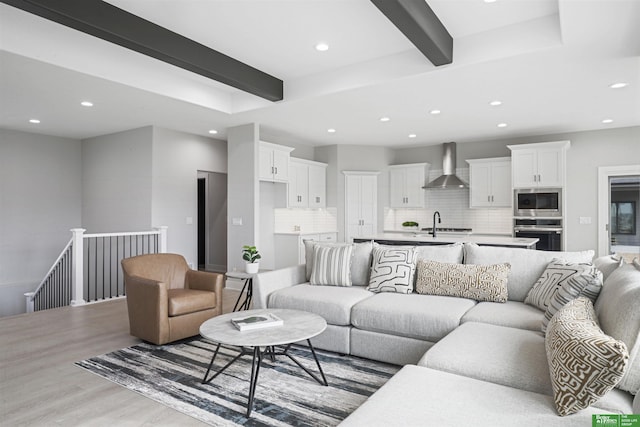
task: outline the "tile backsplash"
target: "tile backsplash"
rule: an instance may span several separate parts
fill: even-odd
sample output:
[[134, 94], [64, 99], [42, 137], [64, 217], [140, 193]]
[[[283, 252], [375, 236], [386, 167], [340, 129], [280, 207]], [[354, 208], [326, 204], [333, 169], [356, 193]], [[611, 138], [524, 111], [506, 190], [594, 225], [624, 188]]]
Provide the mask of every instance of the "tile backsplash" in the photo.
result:
[[[386, 231], [402, 229], [402, 223], [406, 221], [413, 221], [418, 222], [420, 228], [432, 227], [433, 221], [433, 215], [436, 210], [440, 213], [442, 222], [437, 226], [451, 228], [472, 228], [474, 234], [512, 234], [512, 208], [469, 209], [469, 189], [431, 189], [426, 191], [426, 208], [420, 209], [398, 209], [384, 208], [384, 227]], [[469, 169], [457, 169], [456, 174], [465, 181], [469, 182]], [[432, 170], [429, 174], [429, 182], [442, 174], [442, 170]]]
[[334, 206], [324, 209], [291, 209], [285, 208], [275, 209], [274, 214], [274, 232], [278, 233], [301, 232], [328, 232], [337, 231], [337, 210]]

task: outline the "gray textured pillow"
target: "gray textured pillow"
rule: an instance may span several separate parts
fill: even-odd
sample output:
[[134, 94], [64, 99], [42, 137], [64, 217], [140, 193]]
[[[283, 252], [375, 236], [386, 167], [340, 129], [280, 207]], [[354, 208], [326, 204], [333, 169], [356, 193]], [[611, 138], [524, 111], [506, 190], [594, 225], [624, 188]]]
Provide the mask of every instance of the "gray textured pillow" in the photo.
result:
[[481, 265], [442, 263], [434, 261], [419, 260], [417, 265], [416, 292], [420, 294], [451, 296], [482, 301], [505, 303], [508, 298], [507, 284], [510, 268], [509, 263], [489, 265]]
[[415, 271], [417, 251], [413, 248], [375, 245], [373, 249], [373, 258], [369, 283], [367, 290], [374, 292], [392, 292], [409, 294], [413, 292], [413, 279]]
[[591, 263], [574, 263], [559, 259], [553, 259], [547, 266], [545, 270], [529, 292], [524, 301], [527, 304], [532, 305], [542, 310], [546, 311], [549, 305], [549, 303], [564, 283], [571, 279], [573, 284], [582, 288], [586, 287], [590, 283], [602, 277], [600, 273]]
[[315, 245], [314, 250], [314, 258], [313, 271], [310, 280], [310, 285], [348, 286], [352, 285], [350, 276], [352, 253], [352, 245], [330, 246]]
[[548, 303], [542, 323], [542, 332], [546, 332], [547, 326], [554, 314], [569, 302], [581, 296], [587, 297], [594, 304], [602, 288], [602, 272], [594, 266], [589, 267], [583, 263], [578, 265], [584, 265], [584, 271], [580, 274], [574, 274], [565, 279], [552, 295]]
[[417, 246], [416, 249], [418, 253], [417, 257], [419, 261], [421, 259], [440, 262], [453, 263], [463, 263], [463, 243], [455, 243], [450, 245], [433, 245]]
[[581, 297], [570, 302], [557, 312], [550, 321], [545, 339], [545, 345], [551, 378], [554, 399], [557, 411], [562, 416], [570, 415], [588, 407], [610, 391], [622, 379], [629, 357], [626, 345], [621, 341], [604, 334], [598, 325], [592, 303], [588, 298]]

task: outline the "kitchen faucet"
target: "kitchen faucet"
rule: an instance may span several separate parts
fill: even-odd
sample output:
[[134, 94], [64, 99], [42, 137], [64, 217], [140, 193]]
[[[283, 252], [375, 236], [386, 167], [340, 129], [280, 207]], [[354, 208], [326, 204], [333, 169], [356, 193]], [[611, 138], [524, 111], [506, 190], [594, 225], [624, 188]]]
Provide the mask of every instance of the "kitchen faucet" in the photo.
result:
[[436, 228], [437, 230], [436, 223], [436, 214], [438, 218], [438, 223], [441, 223], [441, 217], [439, 212], [437, 211], [435, 211], [433, 215], [433, 221], [432, 234], [435, 239], [436, 235]]

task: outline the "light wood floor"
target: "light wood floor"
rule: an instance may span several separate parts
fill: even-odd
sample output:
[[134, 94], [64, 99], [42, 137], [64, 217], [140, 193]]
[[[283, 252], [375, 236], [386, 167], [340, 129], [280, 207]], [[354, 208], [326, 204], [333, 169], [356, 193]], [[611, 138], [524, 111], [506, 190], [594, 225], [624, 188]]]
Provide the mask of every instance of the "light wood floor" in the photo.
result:
[[[141, 341], [128, 333], [128, 318], [125, 299], [73, 308], [68, 307], [15, 316], [0, 318], [0, 426], [198, 426], [205, 425], [200, 422], [75, 366], [74, 362], [136, 344]], [[231, 311], [239, 292], [225, 289], [223, 307], [225, 312]]]

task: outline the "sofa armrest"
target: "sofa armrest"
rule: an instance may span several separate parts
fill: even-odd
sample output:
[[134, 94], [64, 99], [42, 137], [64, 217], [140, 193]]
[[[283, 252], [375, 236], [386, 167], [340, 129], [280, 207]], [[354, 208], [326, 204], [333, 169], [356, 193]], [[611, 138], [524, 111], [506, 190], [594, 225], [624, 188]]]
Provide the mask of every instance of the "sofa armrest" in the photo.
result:
[[224, 284], [224, 275], [220, 273], [207, 272], [195, 270], [188, 270], [185, 279], [185, 288], [199, 290], [214, 292], [216, 295], [216, 308], [219, 308], [219, 313], [222, 314], [222, 302], [223, 300], [222, 295]]
[[130, 330], [131, 334], [143, 339], [154, 343], [158, 343], [167, 340], [169, 335], [167, 289], [167, 283], [137, 276], [126, 276], [126, 298], [129, 318]]
[[267, 308], [268, 298], [271, 293], [277, 290], [306, 282], [306, 267], [304, 263], [299, 265], [288, 267], [276, 270], [260, 273], [255, 276], [253, 280], [253, 308]]

